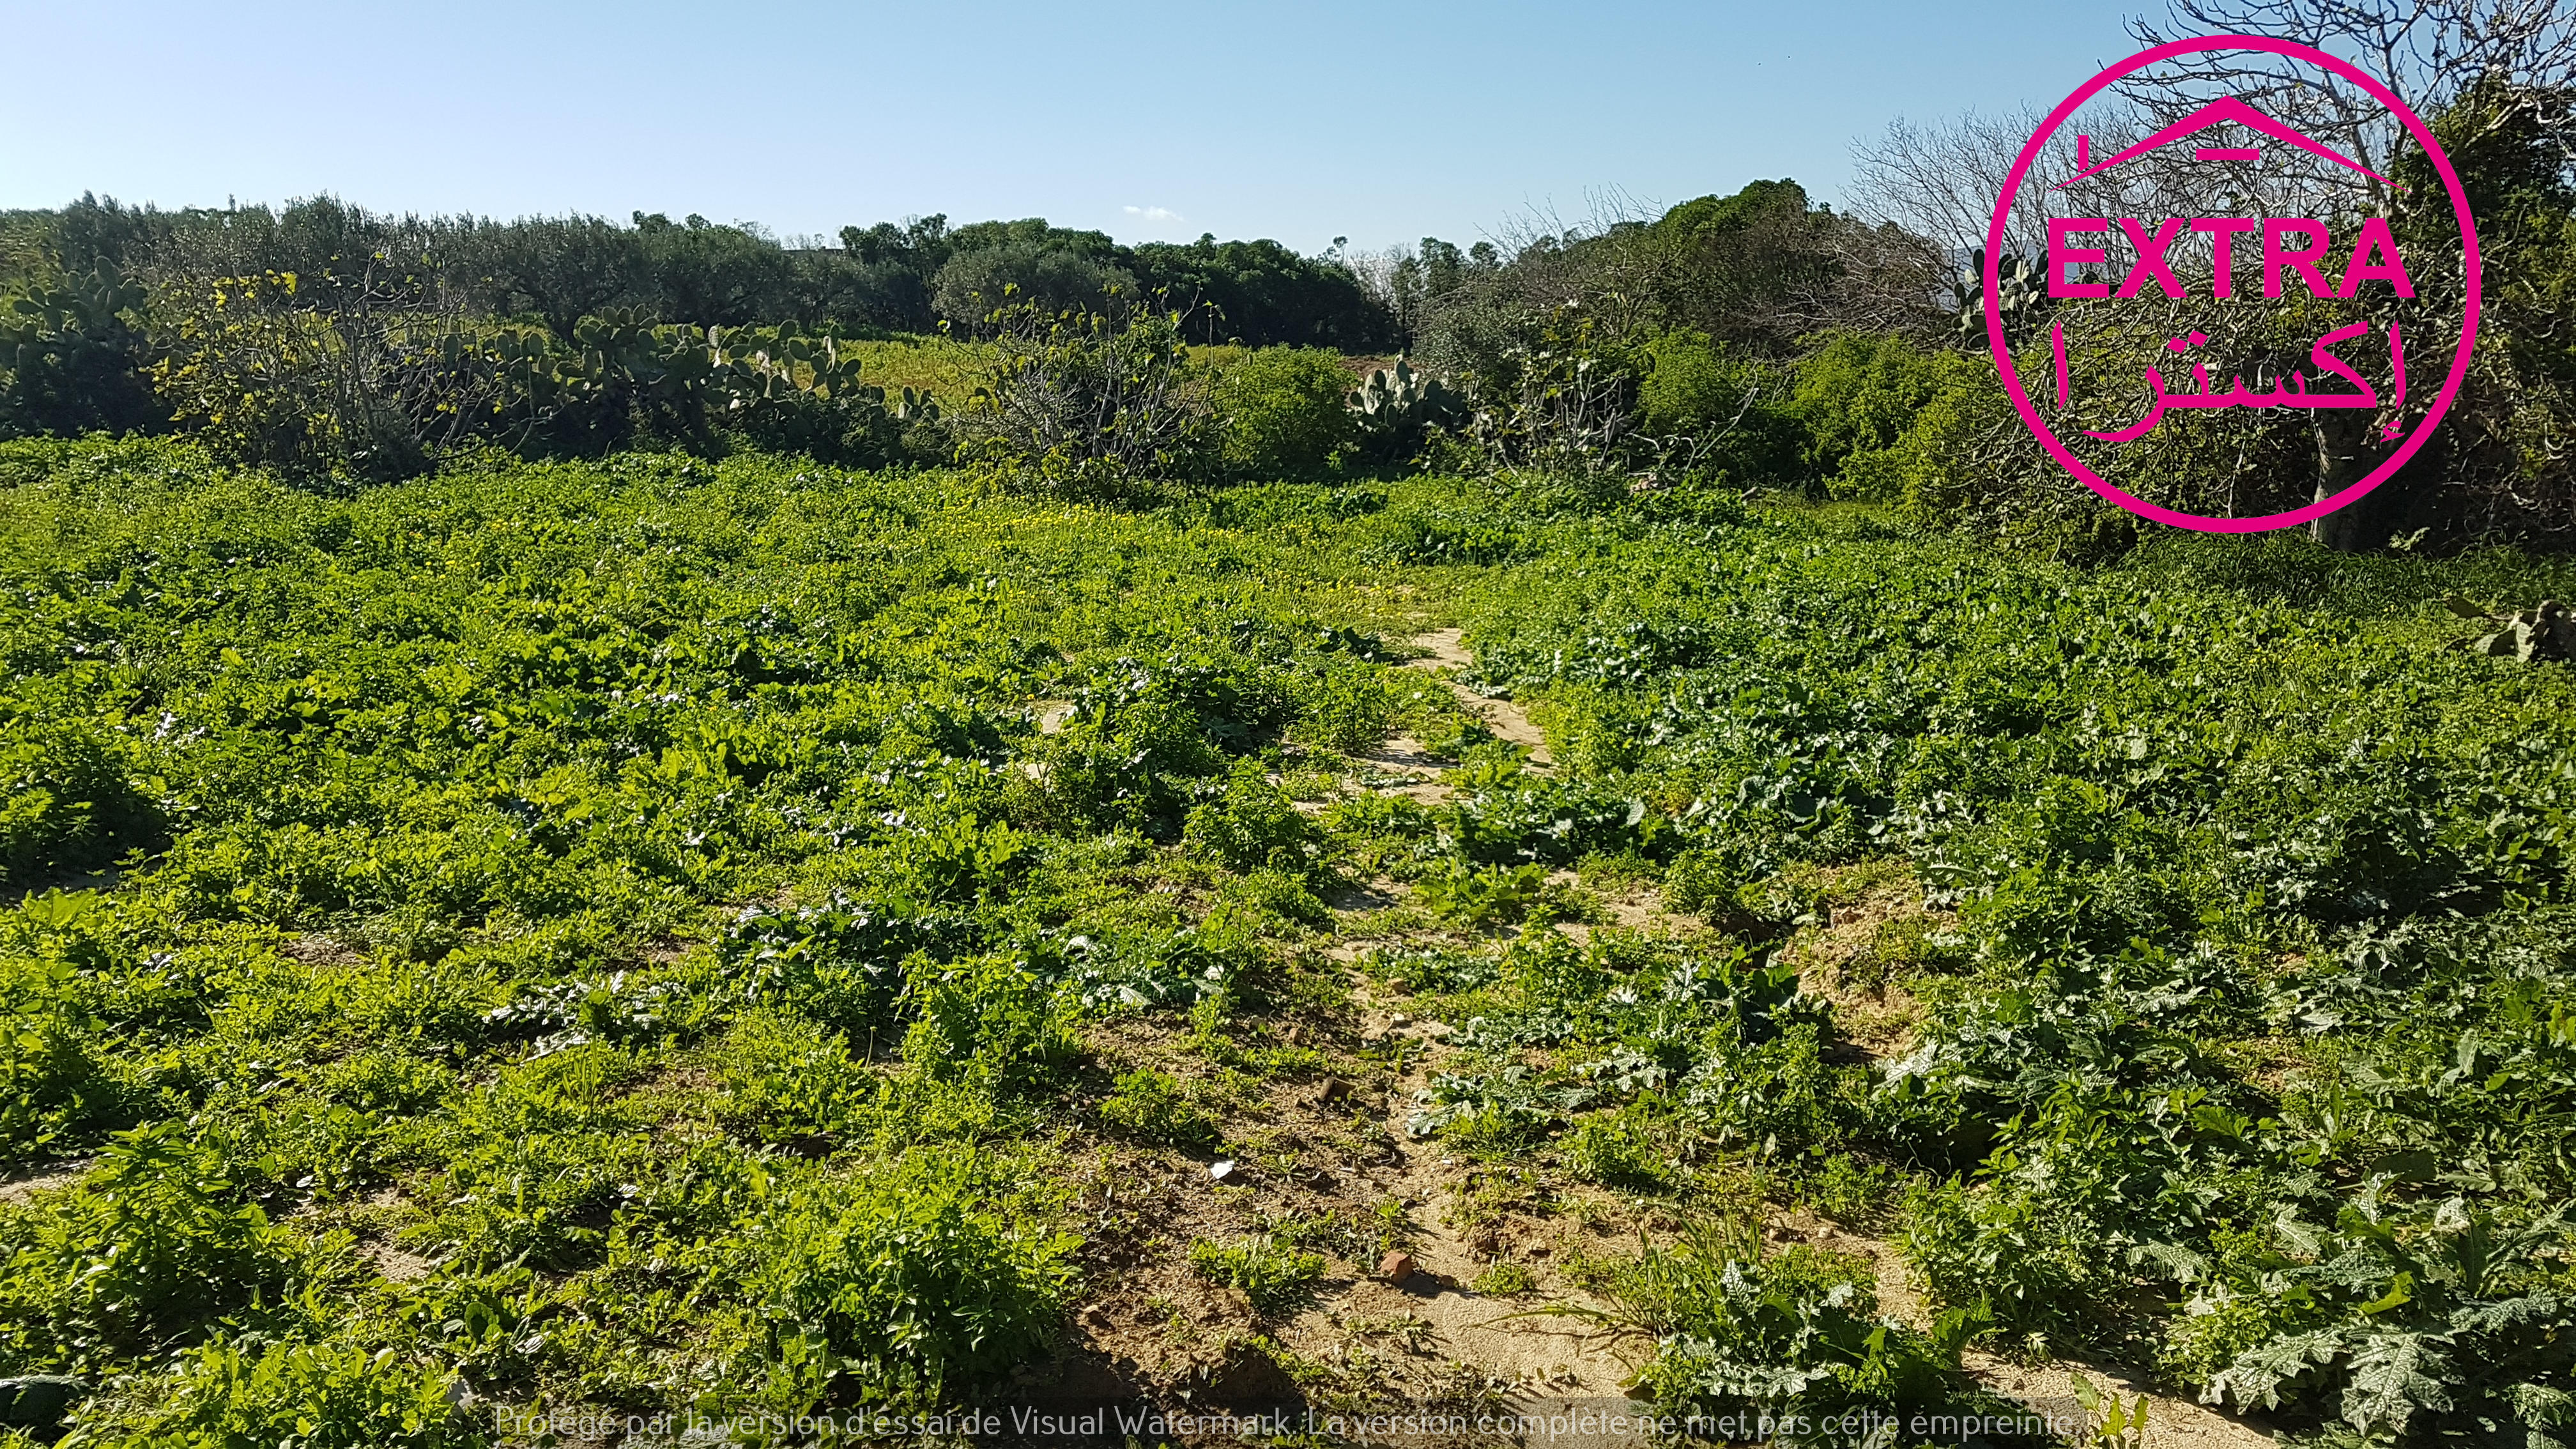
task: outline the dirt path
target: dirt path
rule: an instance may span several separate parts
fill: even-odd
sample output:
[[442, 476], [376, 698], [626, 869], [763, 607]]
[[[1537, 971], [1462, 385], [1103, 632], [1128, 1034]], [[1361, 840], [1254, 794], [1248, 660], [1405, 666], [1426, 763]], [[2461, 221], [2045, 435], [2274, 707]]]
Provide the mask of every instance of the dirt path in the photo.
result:
[[1397, 1161], [1387, 1188], [1402, 1198], [1419, 1233], [1412, 1251], [1417, 1274], [1399, 1289], [1414, 1313], [1430, 1322], [1446, 1353], [1547, 1397], [1619, 1398], [1629, 1369], [1599, 1334], [1578, 1319], [1521, 1316], [1549, 1301], [1589, 1302], [1588, 1297], [1547, 1281], [1555, 1275], [1533, 1264], [1545, 1291], [1518, 1297], [1494, 1297], [1476, 1292], [1470, 1285], [1502, 1258], [1521, 1259], [1531, 1235], [1510, 1225], [1489, 1228], [1473, 1243], [1454, 1226], [1451, 1213], [1464, 1169], [1434, 1141], [1409, 1139], [1405, 1125], [1414, 1107], [1414, 1093], [1428, 1085], [1436, 1063], [1446, 1056], [1445, 1023], [1412, 1021], [1388, 1005], [1370, 1004], [1365, 1018], [1369, 1034], [1423, 1041], [1424, 1053], [1388, 1098], [1384, 1126], [1397, 1145]]
[[1463, 630], [1451, 627], [1415, 637], [1410, 643], [1430, 651], [1429, 657], [1411, 661], [1409, 667], [1440, 673], [1464, 708], [1482, 719], [1499, 738], [1528, 747], [1530, 766], [1543, 770], [1553, 767], [1545, 736], [1518, 704], [1508, 700], [1485, 698], [1458, 680], [1457, 673], [1474, 663], [1463, 643]]
[[[1384, 1127], [1396, 1144], [1391, 1165], [1373, 1175], [1379, 1187], [1402, 1198], [1418, 1234], [1411, 1252], [1419, 1271], [1401, 1287], [1372, 1279], [1356, 1282], [1332, 1309], [1376, 1315], [1408, 1314], [1427, 1325], [1424, 1348], [1482, 1372], [1520, 1411], [1621, 1404], [1630, 1365], [1580, 1319], [1521, 1316], [1546, 1303], [1599, 1304], [1563, 1278], [1550, 1261], [1555, 1251], [1533, 1222], [1509, 1219], [1462, 1234], [1451, 1219], [1474, 1165], [1452, 1158], [1436, 1140], [1411, 1140], [1404, 1127], [1419, 1092], [1450, 1054], [1447, 1024], [1409, 1019], [1404, 1002], [1373, 999], [1362, 985], [1355, 995], [1367, 1037], [1421, 1043], [1386, 1100]], [[2054, 1411], [2073, 1404], [2072, 1372], [2131, 1401], [2144, 1395], [2149, 1413], [2141, 1449], [2259, 1449], [2274, 1442], [2269, 1433], [2185, 1399], [2153, 1393], [2131, 1375], [2059, 1363], [2029, 1366], [1971, 1352], [1965, 1366], [1987, 1388]], [[1804, 1212], [1774, 1212], [1766, 1235], [1779, 1242], [1805, 1241], [1870, 1259], [1884, 1312], [1921, 1328], [1932, 1316], [1893, 1244]], [[1544, 734], [1517, 703], [1478, 696], [1457, 677], [1473, 662], [1457, 629], [1442, 629], [1411, 641], [1430, 653], [1409, 666], [1434, 673], [1499, 737], [1527, 747], [1534, 769], [1552, 766]], [[1378, 788], [1435, 802], [1451, 792], [1438, 778], [1442, 763], [1400, 736], [1360, 760], [1408, 784], [1381, 783]], [[1830, 921], [1800, 948], [1809, 954], [1847, 956], [1862, 944], [1879, 902], [1836, 928]], [[1531, 1296], [1503, 1298], [1478, 1293], [1469, 1286], [1500, 1259], [1530, 1267], [1538, 1285]], [[1653, 929], [1674, 925], [1650, 887], [1611, 905], [1619, 923]], [[1531, 1440], [1564, 1449], [1614, 1438], [1543, 1436]], [[1895, 1036], [1913, 1025], [1900, 1014], [1879, 1025]], [[1330, 954], [1347, 961], [1355, 952], [1339, 947]]]

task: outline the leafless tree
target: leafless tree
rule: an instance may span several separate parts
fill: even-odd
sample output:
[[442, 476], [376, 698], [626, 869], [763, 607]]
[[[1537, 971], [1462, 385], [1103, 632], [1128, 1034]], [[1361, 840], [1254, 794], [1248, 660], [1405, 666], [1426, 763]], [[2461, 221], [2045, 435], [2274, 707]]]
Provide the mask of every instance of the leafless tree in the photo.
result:
[[[2289, 40], [2336, 55], [2380, 79], [2416, 114], [2429, 117], [2450, 107], [2468, 87], [2484, 79], [2520, 91], [2556, 91], [2576, 82], [2576, 9], [2559, 0], [2172, 0], [2165, 22], [2133, 21], [2130, 32], [2145, 46], [2198, 37], [2253, 35]], [[2387, 176], [2409, 144], [2401, 123], [2358, 87], [2291, 58], [2241, 51], [2218, 51], [2168, 62], [2140, 76], [2131, 91], [2143, 106], [2173, 108], [2231, 95], [2334, 145], [2372, 172]]]

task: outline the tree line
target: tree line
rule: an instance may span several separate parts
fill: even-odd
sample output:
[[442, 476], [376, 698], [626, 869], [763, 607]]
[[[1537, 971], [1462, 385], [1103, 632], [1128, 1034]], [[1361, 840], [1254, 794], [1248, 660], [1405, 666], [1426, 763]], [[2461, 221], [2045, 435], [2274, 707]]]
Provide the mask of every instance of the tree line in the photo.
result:
[[1165, 296], [1191, 314], [1200, 341], [1331, 346], [1358, 352], [1401, 345], [1392, 314], [1336, 256], [1309, 257], [1273, 240], [1119, 244], [1104, 233], [1053, 226], [1041, 218], [953, 225], [941, 215], [841, 229], [838, 246], [819, 238], [782, 239], [757, 226], [636, 212], [627, 223], [583, 214], [507, 221], [375, 212], [325, 195], [285, 205], [168, 210], [88, 196], [57, 210], [0, 214], [0, 287], [20, 290], [95, 273], [156, 282], [183, 275], [345, 274], [369, 259], [482, 315], [535, 322], [566, 338], [582, 317], [623, 310], [656, 322], [706, 326], [777, 325], [918, 333], [983, 316], [1009, 287], [1022, 298], [1069, 306], [1095, 300], [1107, 286]]

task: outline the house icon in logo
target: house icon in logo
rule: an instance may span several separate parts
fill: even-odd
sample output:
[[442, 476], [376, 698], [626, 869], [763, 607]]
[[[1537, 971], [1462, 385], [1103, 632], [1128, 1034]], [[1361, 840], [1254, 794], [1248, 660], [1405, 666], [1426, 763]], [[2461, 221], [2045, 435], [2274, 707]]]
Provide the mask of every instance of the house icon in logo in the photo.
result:
[[[2224, 123], [2234, 123], [2367, 177], [2393, 189], [2404, 189], [2401, 185], [2367, 168], [2234, 97], [2223, 97], [2100, 163], [2089, 163], [2089, 137], [2078, 135], [2077, 173], [2052, 187], [2057, 190]], [[2259, 147], [2224, 147], [2196, 146], [2193, 158], [2198, 161], [2259, 160]]]

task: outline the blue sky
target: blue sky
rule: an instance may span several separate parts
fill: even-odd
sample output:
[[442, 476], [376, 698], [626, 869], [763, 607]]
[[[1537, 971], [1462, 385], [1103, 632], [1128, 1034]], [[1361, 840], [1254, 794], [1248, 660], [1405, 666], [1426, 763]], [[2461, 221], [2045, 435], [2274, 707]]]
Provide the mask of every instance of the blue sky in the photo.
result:
[[1281, 4], [1089, 3], [664, 5], [659, 3], [181, 4], [166, 0], [6, 1], [0, 11], [14, 56], [0, 98], [0, 207], [56, 205], [85, 191], [171, 206], [333, 193], [369, 207], [489, 214], [656, 211], [760, 222], [787, 236], [937, 211], [959, 220], [1037, 215], [1134, 239], [1267, 236], [1313, 251], [1340, 234], [1369, 249], [1433, 234], [1469, 242], [1537, 212], [1581, 219], [1604, 193], [1664, 204], [1785, 174], [1831, 200], [1848, 172], [1849, 143], [1901, 114], [1923, 119], [2057, 98], [2127, 52], [2120, 7], [2076, 4], [1999, 11], [1889, 3]]

